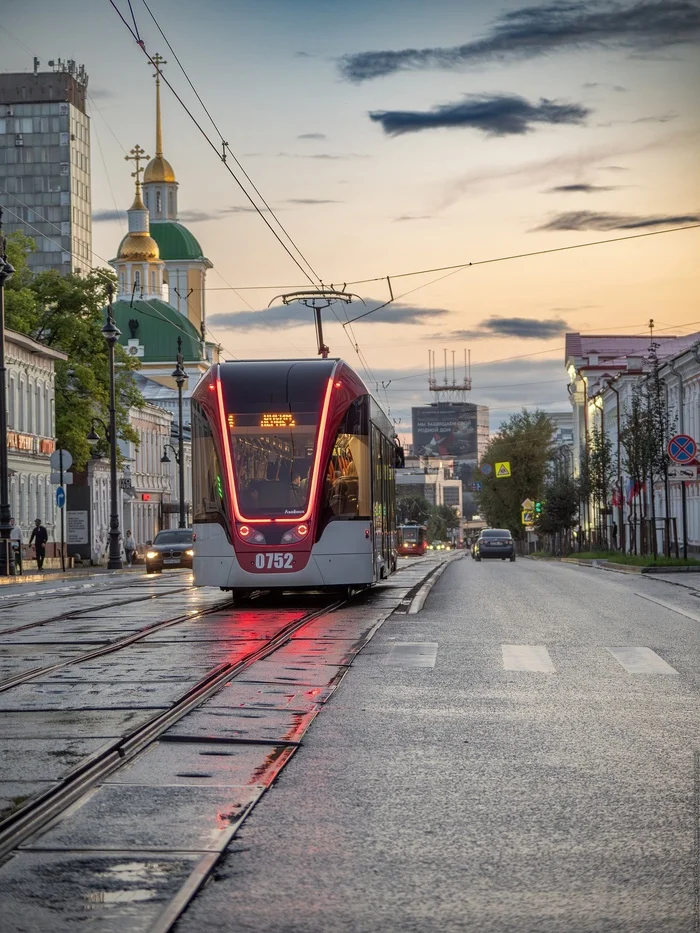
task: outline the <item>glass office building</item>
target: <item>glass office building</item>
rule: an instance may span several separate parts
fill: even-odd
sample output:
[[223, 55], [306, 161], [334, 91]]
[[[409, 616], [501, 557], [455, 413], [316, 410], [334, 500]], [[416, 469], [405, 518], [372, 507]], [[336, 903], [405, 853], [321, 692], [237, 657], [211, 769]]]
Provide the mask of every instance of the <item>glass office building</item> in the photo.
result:
[[89, 117], [85, 106], [87, 79], [84, 69], [71, 62], [59, 62], [56, 71], [45, 73], [0, 74], [0, 203], [3, 208], [3, 225], [6, 236], [18, 229], [35, 240], [37, 249], [28, 259], [34, 273], [54, 269], [62, 273], [74, 271], [87, 272], [92, 265]]

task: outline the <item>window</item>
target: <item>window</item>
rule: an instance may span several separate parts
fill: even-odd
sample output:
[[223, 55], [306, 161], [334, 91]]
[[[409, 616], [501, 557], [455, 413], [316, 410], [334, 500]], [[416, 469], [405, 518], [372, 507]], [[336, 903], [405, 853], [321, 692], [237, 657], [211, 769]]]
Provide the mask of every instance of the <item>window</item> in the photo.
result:
[[137, 269], [134, 273], [134, 289], [136, 290], [140, 289], [141, 284], [140, 279], [140, 273]]
[[364, 396], [352, 403], [345, 415], [338, 431], [331, 456], [325, 474], [325, 485], [323, 499], [328, 517], [347, 518], [359, 517], [364, 518], [371, 518], [368, 421], [368, 397]]
[[162, 212], [162, 194], [160, 189], [157, 189], [155, 193], [156, 203], [156, 213], [159, 214]]
[[193, 519], [195, 523], [217, 523], [226, 527], [226, 501], [223, 474], [217, 453], [209, 421], [200, 404], [192, 399], [191, 403], [192, 435]]

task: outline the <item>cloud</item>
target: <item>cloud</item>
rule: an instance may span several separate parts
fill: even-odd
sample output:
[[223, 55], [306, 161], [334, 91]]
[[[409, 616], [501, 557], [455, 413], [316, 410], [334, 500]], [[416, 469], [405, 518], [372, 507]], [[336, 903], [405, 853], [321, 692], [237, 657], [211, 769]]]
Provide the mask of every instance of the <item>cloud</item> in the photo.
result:
[[432, 215], [403, 215], [394, 219], [395, 222], [405, 222], [419, 220], [427, 220], [432, 219]]
[[433, 335], [433, 339], [469, 340], [493, 337], [513, 337], [523, 339], [536, 339], [543, 340], [552, 339], [563, 335], [571, 329], [568, 324], [560, 318], [548, 319], [536, 319], [520, 317], [502, 317], [490, 316], [479, 323], [475, 329], [469, 330], [457, 330], [442, 334]]
[[345, 203], [342, 201], [327, 199], [303, 198], [292, 198], [286, 199], [285, 203], [300, 205], [317, 205], [334, 204]]
[[115, 209], [98, 209], [92, 212], [92, 222], [95, 223], [117, 221], [126, 221], [127, 217], [126, 212]]
[[586, 82], [581, 86], [586, 89], [603, 88], [612, 90], [616, 92], [626, 92], [628, 89], [624, 86], [602, 82]]
[[606, 232], [618, 230], [651, 229], [663, 226], [671, 226], [700, 223], [700, 213], [692, 214], [668, 215], [652, 215], [642, 216], [586, 211], [560, 213], [544, 224], [533, 229], [537, 231], [579, 231], [590, 230]]
[[218, 219], [223, 211], [219, 210], [211, 212], [195, 209], [188, 210], [180, 211], [178, 215], [180, 221], [186, 223], [196, 223], [211, 220]]
[[544, 193], [583, 193], [587, 194], [617, 190], [619, 186], [601, 186], [579, 183], [581, 184], [575, 184], [561, 185], [550, 188]]
[[498, 17], [484, 37], [453, 47], [368, 51], [344, 56], [340, 62], [340, 73], [345, 79], [358, 83], [406, 70], [451, 69], [492, 62], [501, 65], [510, 61], [522, 61], [566, 50], [621, 49], [647, 54], [692, 41], [700, 36], [700, 5], [694, 0], [643, 0], [630, 4], [596, 0], [587, 3], [568, 0], [554, 0], [549, 4], [528, 6], [505, 13]]
[[[313, 324], [313, 311], [299, 304], [289, 306], [277, 305], [258, 311], [243, 311], [218, 313], [210, 316], [209, 320], [213, 327], [248, 329], [277, 329], [282, 325], [290, 327]], [[395, 303], [374, 314], [369, 315], [363, 319], [363, 323], [398, 323], [410, 325], [425, 323], [449, 314], [448, 310], [433, 308], [420, 308]], [[366, 309], [362, 303], [347, 309], [348, 318], [352, 318], [381, 303], [373, 300], [368, 300]]]
[[96, 87], [97, 88], [91, 88], [88, 93], [88, 97], [96, 101], [111, 98], [115, 96], [115, 92], [109, 89]]
[[517, 95], [467, 95], [462, 102], [436, 106], [430, 111], [370, 111], [370, 119], [381, 124], [385, 133], [393, 135], [439, 128], [475, 128], [491, 136], [520, 135], [530, 132], [536, 123], [555, 124], [582, 124], [591, 111], [581, 105], [558, 103], [541, 97], [539, 104], [534, 104]]
[[[274, 154], [273, 157], [278, 158], [308, 159], [334, 161], [368, 159], [367, 154], [352, 153], [293, 153], [281, 151]], [[258, 157], [268, 155], [264, 153], [248, 153], [248, 157]]]
[[296, 139], [309, 140], [324, 140], [328, 138], [324, 133], [309, 133], [299, 134]]

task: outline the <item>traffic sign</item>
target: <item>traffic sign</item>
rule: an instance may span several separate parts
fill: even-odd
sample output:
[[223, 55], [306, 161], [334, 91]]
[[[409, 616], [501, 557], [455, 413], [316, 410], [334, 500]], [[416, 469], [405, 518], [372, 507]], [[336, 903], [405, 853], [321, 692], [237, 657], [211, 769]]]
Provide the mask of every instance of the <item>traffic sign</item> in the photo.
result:
[[698, 467], [694, 465], [692, 466], [673, 465], [668, 467], [667, 472], [667, 476], [670, 482], [685, 482], [697, 480], [698, 471]]
[[534, 524], [534, 513], [530, 510], [522, 510], [521, 515], [521, 520], [522, 524], [526, 526]]
[[493, 467], [489, 463], [485, 463], [481, 465], [480, 470], [483, 475], [488, 476], [492, 473]]
[[531, 510], [534, 508], [535, 504], [533, 500], [527, 497], [521, 504], [522, 510]]
[[669, 440], [667, 447], [668, 454], [673, 461], [680, 464], [687, 464], [693, 461], [697, 452], [697, 445], [694, 439], [690, 436], [686, 434], [677, 434]]
[[55, 494], [56, 504], [59, 509], [63, 509], [65, 505], [66, 499], [66, 494], [65, 490], [62, 486], [58, 486]]
[[50, 474], [50, 483], [53, 485], [59, 485], [62, 483], [64, 486], [73, 484], [73, 472], [64, 472], [61, 478], [61, 473], [57, 471]]
[[73, 458], [69, 451], [60, 449], [56, 449], [50, 456], [50, 463], [52, 470], [57, 471], [61, 470], [66, 471], [73, 465]]
[[498, 462], [495, 464], [496, 478], [504, 478], [511, 477], [511, 469], [510, 462]]

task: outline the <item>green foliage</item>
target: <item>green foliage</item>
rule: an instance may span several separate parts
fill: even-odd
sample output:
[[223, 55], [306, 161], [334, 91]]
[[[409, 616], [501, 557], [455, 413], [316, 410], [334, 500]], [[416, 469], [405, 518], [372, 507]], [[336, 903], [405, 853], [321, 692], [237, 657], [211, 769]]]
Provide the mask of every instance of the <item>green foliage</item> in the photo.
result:
[[430, 541], [441, 540], [449, 540], [450, 536], [449, 532], [453, 529], [459, 527], [459, 519], [452, 507], [445, 505], [441, 505], [433, 508], [427, 524], [428, 532], [428, 538]]
[[432, 513], [433, 507], [425, 498], [415, 495], [401, 496], [397, 500], [397, 520], [399, 524], [426, 524]]
[[[115, 277], [111, 270], [91, 271], [88, 275], [70, 274], [63, 277], [53, 270], [33, 275], [27, 264], [27, 256], [33, 247], [33, 240], [16, 232], [7, 239], [8, 258], [17, 272], [6, 286], [6, 326], [67, 354], [69, 360], [57, 362], [55, 385], [56, 433], [58, 446], [70, 450], [77, 470], [83, 468], [92, 452], [86, 439], [94, 417], [108, 422], [109, 402], [109, 361], [107, 345], [101, 332], [109, 282], [115, 282]], [[138, 436], [128, 424], [129, 407], [143, 407], [144, 401], [133, 380], [132, 373], [140, 365], [118, 345], [115, 349], [117, 433], [120, 438], [138, 442]], [[102, 452], [106, 451], [106, 442], [102, 442]]]
[[[551, 457], [553, 447], [552, 440], [554, 428], [551, 422], [541, 410], [529, 411], [525, 409], [519, 414], [514, 415], [506, 422], [502, 424], [498, 434], [491, 439], [482, 462], [490, 464], [494, 468], [490, 476], [481, 476], [482, 490], [477, 494], [480, 513], [491, 527], [507, 528], [516, 536], [520, 536], [523, 529], [521, 522], [521, 503], [527, 498], [540, 499], [544, 488], [548, 463]], [[497, 479], [495, 474], [495, 462], [510, 461], [512, 477]]]
[[541, 511], [536, 521], [536, 529], [539, 534], [555, 535], [569, 532], [578, 522], [579, 494], [578, 485], [571, 477], [565, 475], [554, 477], [547, 485]]

